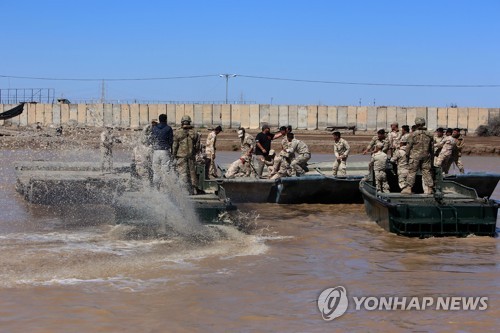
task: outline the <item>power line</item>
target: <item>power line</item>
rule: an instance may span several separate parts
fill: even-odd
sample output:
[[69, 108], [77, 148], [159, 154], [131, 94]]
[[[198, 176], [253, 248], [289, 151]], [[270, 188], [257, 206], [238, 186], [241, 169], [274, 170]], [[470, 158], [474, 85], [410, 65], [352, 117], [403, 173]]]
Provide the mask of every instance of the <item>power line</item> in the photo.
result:
[[[292, 78], [276, 77], [258, 76], [252, 75], [232, 74], [236, 76], [245, 78], [267, 80], [312, 83], [328, 84], [345, 85], [370, 86], [404, 87], [454, 88], [496, 88], [500, 87], [500, 84], [428, 84], [387, 83], [367, 82], [333, 81], [325, 80], [296, 79]], [[198, 75], [186, 76], [160, 77], [128, 78], [66, 78], [44, 77], [15, 76], [11, 75], [0, 75], [1, 78], [25, 79], [55, 81], [134, 81], [172, 80], [181, 79], [191, 79], [211, 77], [217, 77], [222, 76], [219, 74]]]
[[0, 75], [0, 77], [6, 78], [23, 79], [41, 80], [54, 81], [112, 81], [141, 81], [164, 80], [187, 79], [201, 78], [208, 77], [218, 77], [220, 74], [213, 74], [209, 75], [200, 75], [186, 76], [164, 77], [137, 78], [65, 78], [43, 77], [38, 77], [18, 76], [4, 75]]
[[274, 77], [258, 76], [246, 75], [238, 74], [238, 77], [243, 77], [257, 79], [273, 80], [298, 82], [313, 83], [331, 84], [344, 85], [353, 85], [376, 86], [406, 87], [428, 87], [451, 88], [491, 88], [500, 87], [500, 84], [495, 84], [487, 85], [489, 84], [469, 85], [460, 85], [438, 84], [414, 84], [392, 83], [377, 83], [359, 82], [337, 81], [313, 80], [288, 78]]

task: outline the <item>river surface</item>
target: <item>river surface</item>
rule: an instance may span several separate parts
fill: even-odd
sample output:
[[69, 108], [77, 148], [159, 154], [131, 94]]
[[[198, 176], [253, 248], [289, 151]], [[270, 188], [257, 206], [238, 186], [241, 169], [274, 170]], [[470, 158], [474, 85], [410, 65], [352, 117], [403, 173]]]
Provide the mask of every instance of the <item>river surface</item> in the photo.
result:
[[[176, 237], [156, 239], [132, 240], [122, 236], [113, 223], [113, 212], [106, 206], [75, 206], [58, 209], [28, 204], [15, 191], [14, 161], [43, 159], [66, 160], [98, 160], [98, 152], [65, 152], [16, 150], [0, 152], [0, 332], [319, 332], [327, 331], [350, 332], [495, 332], [499, 330], [500, 302], [500, 243], [498, 238], [483, 237], [410, 239], [387, 233], [366, 217], [363, 205], [296, 205], [250, 204], [239, 205], [241, 219], [251, 221], [255, 226], [250, 233], [243, 233], [231, 227], [222, 227], [225, 236], [208, 242]], [[356, 310], [352, 303], [344, 315], [332, 321], [324, 321], [317, 307], [317, 299], [323, 289], [344, 286], [349, 296], [401, 297], [488, 296], [488, 309], [484, 311], [448, 311], [429, 309], [418, 311]], [[494, 157], [464, 157], [467, 170], [500, 172], [499, 159]], [[228, 163], [237, 158], [237, 153], [219, 153], [218, 162]], [[121, 153], [114, 157], [118, 161], [126, 161], [129, 154]], [[367, 161], [367, 156], [353, 156], [352, 161]], [[318, 161], [330, 160], [328, 155], [312, 157]], [[498, 185], [494, 197], [500, 199]]]

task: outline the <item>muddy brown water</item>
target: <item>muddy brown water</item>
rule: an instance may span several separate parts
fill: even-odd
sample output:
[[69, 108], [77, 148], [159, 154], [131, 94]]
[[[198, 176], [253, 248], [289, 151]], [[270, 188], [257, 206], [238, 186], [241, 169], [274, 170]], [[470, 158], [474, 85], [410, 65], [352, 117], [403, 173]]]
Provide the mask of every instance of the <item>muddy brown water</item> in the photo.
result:
[[[113, 224], [113, 212], [106, 206], [68, 207], [57, 209], [27, 204], [15, 191], [14, 161], [40, 159], [97, 160], [98, 154], [94, 151], [56, 153], [52, 151], [3, 150], [0, 158], [0, 332], [234, 332], [267, 331], [296, 332], [345, 331], [382, 332], [475, 332], [498, 331], [500, 311], [500, 244], [498, 238], [483, 237], [411, 239], [387, 233], [367, 218], [362, 205], [295, 205], [247, 204], [238, 206], [243, 217], [254, 222], [258, 226], [248, 234], [224, 226], [225, 237], [208, 243], [176, 238], [132, 240], [120, 236]], [[344, 315], [330, 322], [323, 321], [315, 301], [323, 289], [343, 285], [351, 296], [489, 296], [488, 309], [484, 311], [409, 311], [355, 310], [352, 304]], [[498, 157], [465, 157], [466, 169], [500, 172]], [[227, 163], [237, 158], [236, 153], [219, 153], [219, 162]], [[121, 152], [115, 159], [125, 161], [129, 155]], [[315, 156], [317, 161], [330, 160], [328, 155]], [[352, 156], [353, 161], [366, 160], [367, 156]], [[498, 186], [494, 196], [500, 199]]]

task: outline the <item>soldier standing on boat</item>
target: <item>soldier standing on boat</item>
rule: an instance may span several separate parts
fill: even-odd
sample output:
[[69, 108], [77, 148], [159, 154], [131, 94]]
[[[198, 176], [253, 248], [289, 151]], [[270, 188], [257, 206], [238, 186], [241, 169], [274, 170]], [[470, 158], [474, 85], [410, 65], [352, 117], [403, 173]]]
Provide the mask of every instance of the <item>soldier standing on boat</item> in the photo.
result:
[[285, 151], [289, 148], [289, 143], [287, 137], [287, 133], [291, 133], [291, 126], [285, 127], [287, 126], [281, 126], [279, 129], [280, 133], [283, 137], [281, 144], [282, 151], [275, 157], [273, 162], [272, 171], [269, 175], [269, 178], [275, 179], [280, 177], [275, 177], [278, 172], [282, 169], [284, 170], [289, 169], [289, 154]]
[[333, 176], [336, 178], [337, 174], [341, 176], [346, 176], [346, 162], [349, 153], [350, 147], [348, 143], [345, 139], [341, 138], [341, 133], [337, 131], [333, 132], [334, 146], [334, 150], [335, 160], [333, 164]]
[[464, 167], [463, 163], [461, 159], [462, 154], [462, 150], [464, 146], [465, 142], [464, 138], [460, 133], [460, 129], [456, 127], [453, 131], [452, 135], [456, 142], [456, 144], [452, 154], [452, 163], [455, 163], [458, 168], [460, 173], [463, 174], [464, 172]]
[[446, 130], [446, 134], [441, 141], [437, 143], [436, 148], [440, 150], [439, 155], [433, 160], [435, 161], [434, 166], [442, 169], [444, 174], [448, 173], [451, 162], [452, 153], [454, 149], [455, 145], [455, 140], [452, 136], [452, 129], [450, 128]]
[[387, 137], [386, 138], [386, 133], [384, 129], [381, 129], [377, 131], [377, 135], [372, 138], [372, 139], [366, 148], [363, 152], [364, 155], [367, 154], [372, 151], [377, 143], [382, 143], [383, 145], [382, 151], [387, 154], [390, 144], [389, 146], [389, 141]]
[[294, 133], [287, 133], [287, 138], [289, 143], [289, 147], [287, 148], [287, 152], [291, 154], [296, 154], [295, 158], [291, 161], [290, 166], [292, 170], [292, 175], [300, 176], [304, 174], [308, 171], [307, 164], [311, 157], [311, 155], [308, 146], [302, 141], [294, 138]]
[[246, 132], [245, 128], [240, 127], [238, 130], [238, 137], [240, 140], [241, 151], [243, 155], [251, 156], [253, 151], [254, 151], [255, 145], [255, 140], [253, 136]]
[[215, 164], [216, 150], [216, 140], [217, 136], [221, 131], [222, 133], [222, 128], [221, 126], [217, 126], [213, 131], [209, 133], [207, 137], [205, 149], [206, 157], [209, 161], [206, 162], [209, 166], [209, 174], [211, 177], [218, 178], [218, 176], [217, 169]]
[[133, 165], [134, 175], [140, 178], [147, 179], [152, 187], [153, 181], [153, 167], [152, 169], [153, 153], [154, 151], [152, 145], [152, 128], [158, 124], [157, 120], [152, 120], [150, 125], [149, 124], [144, 127], [140, 136], [138, 144], [134, 147], [133, 152]]
[[166, 186], [166, 177], [171, 168], [173, 136], [173, 130], [167, 123], [167, 114], [159, 114], [159, 124], [151, 128], [151, 142], [153, 150], [152, 169], [153, 167], [153, 185], [159, 190], [162, 186]]
[[406, 183], [401, 192], [403, 194], [410, 194], [415, 181], [417, 171], [421, 168], [424, 185], [424, 193], [429, 194], [433, 192], [434, 183], [431, 171], [432, 167], [433, 149], [433, 136], [425, 127], [425, 119], [419, 117], [415, 119], [415, 131], [410, 134], [407, 151], [407, 155], [409, 159], [408, 166], [409, 171], [407, 176]]
[[176, 159], [176, 169], [179, 175], [179, 177], [186, 185], [189, 193], [192, 194], [202, 193], [202, 191], [198, 189], [198, 183], [196, 175], [196, 156], [200, 149], [200, 134], [196, 132], [191, 124], [191, 118], [187, 115], [182, 117], [181, 121], [182, 127], [175, 131], [173, 143], [173, 154]]
[[389, 185], [387, 181], [386, 168], [387, 158], [387, 154], [383, 152], [384, 144], [380, 142], [375, 145], [375, 151], [372, 156], [370, 163], [370, 169], [374, 169], [376, 187], [377, 191], [382, 192], [390, 192]]
[[389, 144], [391, 155], [397, 150], [399, 149], [399, 139], [400, 141], [402, 135], [400, 131], [399, 130], [399, 123], [395, 122], [391, 124], [391, 132], [389, 132], [388, 137]]
[[407, 145], [407, 138], [400, 138], [400, 145], [399, 149], [394, 152], [390, 160], [393, 164], [394, 162], [397, 166], [397, 172], [399, 187], [403, 188], [405, 187], [406, 179], [408, 175], [409, 170], [408, 169], [408, 163], [406, 147]]
[[101, 170], [109, 172], [113, 171], [113, 159], [112, 148], [113, 144], [116, 140], [111, 126], [106, 126], [105, 130], [101, 133], [100, 138], [100, 142], [101, 164]]

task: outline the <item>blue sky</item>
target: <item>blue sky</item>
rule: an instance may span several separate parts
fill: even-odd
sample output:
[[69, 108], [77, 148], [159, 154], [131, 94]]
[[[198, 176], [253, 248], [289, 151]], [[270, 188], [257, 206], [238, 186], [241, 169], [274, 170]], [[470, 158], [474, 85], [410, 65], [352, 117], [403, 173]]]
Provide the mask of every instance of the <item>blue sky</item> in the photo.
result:
[[[101, 94], [101, 79], [148, 78], [161, 78], [209, 75], [201, 78], [161, 80], [105, 81], [106, 98], [110, 100], [206, 101], [223, 101], [225, 97], [225, 80], [217, 74], [228, 73], [239, 75], [229, 80], [229, 100], [279, 104], [368, 105], [443, 106], [454, 104], [461, 106], [500, 107], [500, 1], [382, 1], [259, 1], [119, 1], [115, 0], [59, 1], [0, 1], [0, 24], [2, 35], [0, 70], [0, 88], [55, 88], [56, 96], [76, 100], [99, 98]], [[383, 86], [286, 81], [252, 78], [248, 76], [334, 82], [424, 85], [431, 87]], [[98, 79], [94, 81], [39, 80], [14, 77], [47, 78]], [[432, 87], [432, 85], [498, 85], [494, 87]]]

